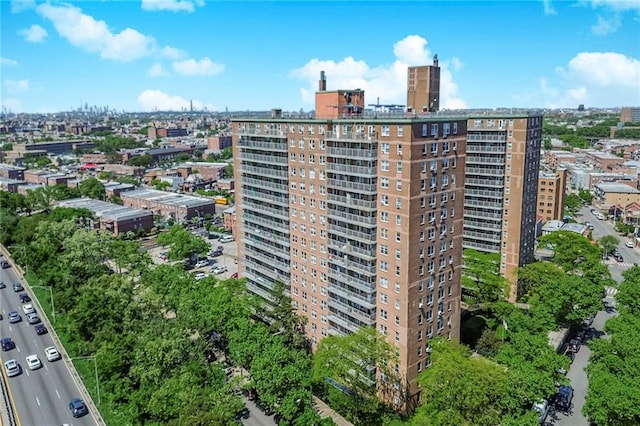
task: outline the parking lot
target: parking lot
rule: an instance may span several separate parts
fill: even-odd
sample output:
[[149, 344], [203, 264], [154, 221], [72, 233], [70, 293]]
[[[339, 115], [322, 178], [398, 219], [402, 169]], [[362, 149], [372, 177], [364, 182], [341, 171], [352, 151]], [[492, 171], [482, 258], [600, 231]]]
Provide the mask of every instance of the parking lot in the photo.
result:
[[[210, 252], [216, 250], [220, 245], [223, 248], [222, 255], [216, 257], [206, 256], [209, 262], [207, 266], [190, 269], [192, 274], [204, 273], [210, 276], [215, 276], [220, 279], [228, 279], [238, 272], [237, 257], [237, 242], [220, 243], [219, 239], [206, 239], [210, 246]], [[168, 251], [168, 247], [158, 246], [147, 250], [155, 264], [163, 264], [168, 262], [167, 258], [160, 255]], [[218, 266], [224, 266], [226, 271], [218, 274], [214, 273], [213, 269]], [[182, 263], [182, 260], [174, 262], [175, 264]]]

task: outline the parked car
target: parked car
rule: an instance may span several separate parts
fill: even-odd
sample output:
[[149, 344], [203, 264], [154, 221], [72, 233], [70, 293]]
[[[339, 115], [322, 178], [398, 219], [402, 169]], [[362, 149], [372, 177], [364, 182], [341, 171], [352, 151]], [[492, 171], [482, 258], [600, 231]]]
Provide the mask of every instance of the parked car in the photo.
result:
[[19, 292], [24, 291], [24, 289], [21, 283], [18, 282], [13, 284], [13, 288], [14, 292]]
[[8, 313], [9, 321], [9, 322], [13, 324], [13, 323], [17, 323], [21, 321], [22, 319], [18, 312], [16, 311], [12, 311]]
[[540, 425], [544, 424], [546, 418], [549, 412], [549, 404], [547, 400], [546, 399], [542, 399], [541, 401], [533, 404], [532, 409], [536, 411], [539, 415], [539, 416], [538, 420]]
[[0, 264], [2, 268], [2, 269], [6, 269], [10, 267], [10, 265], [8, 261], [6, 260], [2, 260], [1, 262], [0, 260]]
[[212, 250], [209, 255], [212, 257], [218, 257], [222, 255], [223, 254], [222, 250]]
[[44, 352], [46, 357], [49, 362], [52, 362], [60, 359], [61, 357], [60, 353], [59, 353], [55, 347], [56, 346], [50, 346], [46, 348], [45, 348]]
[[10, 337], [4, 337], [6, 338], [2, 338], [1, 341], [2, 351], [9, 351], [15, 348], [15, 344]]
[[634, 242], [632, 241], [626, 241], [625, 244], [626, 247], [629, 248], [634, 248], [635, 246]]
[[216, 274], [223, 274], [221, 273], [227, 272], [228, 268], [227, 267], [223, 265], [219, 265], [214, 268], [213, 271]]
[[75, 398], [70, 401], [69, 405], [69, 409], [70, 409], [74, 418], [78, 418], [88, 414], [88, 410], [85, 404], [82, 399], [79, 398]]
[[231, 278], [237, 279], [239, 276], [237, 272], [235, 274], [234, 272], [231, 276]]
[[198, 281], [208, 277], [208, 274], [200, 272], [195, 275], [195, 280], [197, 280]]
[[570, 411], [572, 401], [573, 393], [573, 388], [570, 386], [559, 386], [557, 392], [555, 396], [555, 405], [557, 409], [565, 413]]
[[623, 263], [624, 261], [624, 259], [622, 255], [618, 254], [613, 256], [616, 261], [620, 263]]
[[42, 364], [40, 360], [36, 354], [33, 354], [26, 357], [26, 359], [27, 365], [30, 370], [34, 370], [38, 369], [42, 367]]
[[0, 289], [2, 289], [6, 288], [6, 286], [3, 281], [0, 281]]
[[8, 377], [13, 377], [19, 375], [21, 372], [21, 367], [18, 362], [14, 359], [12, 359], [5, 362], [5, 369]]
[[203, 260], [199, 260], [195, 265], [195, 268], [201, 268], [205, 267], [209, 265], [209, 261], [206, 259], [201, 259]]
[[227, 235], [222, 237], [221, 237], [219, 241], [222, 243], [229, 243], [234, 241], [234, 240], [233, 236]]
[[34, 328], [36, 332], [37, 335], [43, 335], [48, 333], [48, 331], [44, 324], [36, 324]]
[[25, 293], [20, 293], [19, 296], [21, 303], [26, 303], [31, 302], [31, 298]]
[[574, 353], [580, 352], [579, 351], [581, 345], [579, 340], [577, 339], [573, 339], [569, 342], [568, 347], [569, 351], [570, 351]]

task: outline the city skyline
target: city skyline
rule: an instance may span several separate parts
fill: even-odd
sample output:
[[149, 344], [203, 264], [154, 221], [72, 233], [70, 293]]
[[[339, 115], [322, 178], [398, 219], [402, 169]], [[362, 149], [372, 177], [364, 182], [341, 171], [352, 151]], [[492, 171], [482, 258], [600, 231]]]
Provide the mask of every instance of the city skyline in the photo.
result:
[[176, 0], [116, 2], [37, 2], [25, 0], [0, 3], [2, 22], [2, 106], [13, 112], [53, 112], [74, 109], [86, 102], [132, 112], [162, 110], [203, 109], [213, 111], [281, 108], [285, 110], [312, 110], [320, 70], [327, 72], [327, 90], [364, 88], [367, 104], [406, 104], [406, 67], [430, 64], [437, 53], [442, 67], [440, 109], [515, 107], [547, 108], [612, 107], [640, 104], [640, 62], [637, 42], [640, 37], [640, 4], [630, 1], [597, 0], [569, 2], [536, 1], [526, 2], [284, 2], [218, 2]]

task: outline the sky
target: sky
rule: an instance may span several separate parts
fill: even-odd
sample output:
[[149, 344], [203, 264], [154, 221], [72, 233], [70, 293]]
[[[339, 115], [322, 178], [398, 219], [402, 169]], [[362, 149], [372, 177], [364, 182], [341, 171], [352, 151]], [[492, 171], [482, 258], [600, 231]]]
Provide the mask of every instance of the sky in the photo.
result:
[[209, 111], [232, 111], [282, 109], [286, 111], [312, 110], [321, 70], [326, 72], [328, 90], [364, 88], [366, 104], [406, 104], [407, 66], [430, 65], [436, 53], [441, 67], [441, 109], [517, 107], [533, 108], [619, 107], [640, 105], [640, 0], [432, 1], [301, 1], [115, 0], [74, 1], [0, 0], [0, 102], [4, 110], [14, 112], [55, 112], [72, 110], [86, 104], [131, 112], [160, 110], [205, 109]]

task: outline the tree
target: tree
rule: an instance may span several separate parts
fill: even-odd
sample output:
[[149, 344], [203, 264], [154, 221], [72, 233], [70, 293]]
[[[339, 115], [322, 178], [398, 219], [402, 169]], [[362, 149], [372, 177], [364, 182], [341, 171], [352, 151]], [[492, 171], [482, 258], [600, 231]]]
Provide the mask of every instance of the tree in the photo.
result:
[[607, 236], [603, 236], [598, 242], [599, 244], [603, 249], [605, 257], [609, 255], [609, 251], [618, 246], [619, 242], [618, 238], [612, 235], [605, 235]]
[[230, 179], [234, 177], [234, 171], [233, 164], [227, 164], [229, 165], [225, 166], [224, 173], [225, 178]]
[[539, 261], [527, 265], [518, 269], [517, 278], [518, 276], [518, 299], [526, 303], [532, 291], [542, 285], [549, 280], [553, 281], [562, 278], [566, 273], [558, 266], [550, 262], [544, 261]]
[[422, 390], [422, 404], [417, 409], [411, 423], [415, 425], [469, 425], [493, 425], [500, 424], [504, 409], [503, 397], [507, 378], [505, 369], [497, 364], [480, 357], [471, 357], [469, 349], [455, 342], [436, 340], [431, 343], [432, 353], [429, 355], [433, 363], [419, 375], [418, 382]]
[[582, 202], [586, 204], [591, 204], [593, 200], [593, 196], [589, 190], [587, 189], [580, 189], [578, 193], [578, 195]]
[[153, 160], [151, 156], [147, 155], [142, 155], [138, 156], [135, 156], [129, 159], [127, 164], [131, 166], [149, 167], [153, 162]]
[[623, 272], [624, 281], [619, 286], [616, 296], [616, 303], [619, 311], [628, 313], [637, 317], [640, 317], [640, 266], [634, 265], [633, 267]]
[[551, 143], [551, 138], [547, 136], [546, 135], [543, 139], [543, 149], [546, 151], [552, 150], [553, 148], [552, 141]]
[[463, 286], [468, 289], [472, 290], [476, 298], [477, 303], [484, 306], [503, 300], [506, 294], [508, 286], [507, 280], [500, 275], [499, 268], [499, 253], [485, 253], [470, 249], [465, 249], [463, 255], [465, 266], [462, 279]]
[[106, 196], [106, 190], [104, 184], [94, 177], [90, 177], [82, 181], [78, 186], [79, 193], [83, 196], [99, 200], [104, 200]]
[[567, 194], [565, 197], [565, 209], [573, 215], [575, 215], [581, 207], [582, 206], [582, 202], [579, 196], [576, 194], [570, 193], [572, 194]]
[[306, 318], [296, 314], [291, 305], [291, 298], [285, 294], [285, 285], [279, 280], [277, 280], [271, 292], [272, 300], [271, 309], [264, 312], [274, 320], [270, 326], [271, 333], [277, 333], [282, 336], [284, 344], [288, 347], [298, 350], [309, 350], [309, 343], [305, 335]]
[[158, 190], [164, 191], [166, 190], [172, 186], [170, 182], [162, 180], [155, 179], [150, 183]]
[[194, 236], [179, 225], [174, 225], [169, 228], [169, 231], [161, 234], [157, 237], [158, 243], [165, 246], [172, 246], [168, 254], [168, 258], [172, 260], [177, 260], [187, 258], [195, 254], [202, 255], [206, 254], [209, 248], [208, 242], [201, 237]]
[[[315, 383], [323, 384], [334, 392], [329, 392], [329, 402], [332, 406], [342, 400], [342, 407], [348, 412], [344, 413], [352, 421], [359, 419], [362, 424], [374, 424], [372, 419], [377, 417], [379, 422], [380, 401], [377, 396], [382, 395], [386, 400], [391, 400], [394, 394], [398, 394], [393, 385], [398, 384], [402, 393], [403, 388], [402, 378], [397, 375], [393, 367], [397, 359], [393, 347], [374, 328], [364, 327], [357, 332], [346, 336], [329, 336], [320, 341], [313, 359], [313, 378]], [[383, 381], [376, 381], [376, 374], [387, 378]]]

